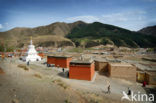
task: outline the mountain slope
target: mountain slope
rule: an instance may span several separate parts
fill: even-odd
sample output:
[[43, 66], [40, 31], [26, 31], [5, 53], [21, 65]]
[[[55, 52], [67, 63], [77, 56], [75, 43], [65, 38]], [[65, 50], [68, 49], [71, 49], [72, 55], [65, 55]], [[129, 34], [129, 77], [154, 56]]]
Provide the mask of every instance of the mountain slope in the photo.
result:
[[155, 42], [156, 37], [151, 36], [147, 35], [143, 35], [142, 33], [134, 32], [118, 27], [112, 25], [104, 24], [97, 22], [92, 23], [88, 24], [81, 21], [76, 21], [78, 22], [70, 23], [58, 22], [45, 26], [41, 26], [34, 28], [15, 28], [5, 32], [0, 32], [0, 51], [2, 51], [2, 47], [6, 46], [11, 48], [16, 47], [20, 47], [27, 46], [31, 35], [33, 38], [33, 43], [38, 46], [53, 47], [71, 46], [75, 46], [90, 47], [103, 44], [103, 45], [108, 44], [112, 44], [117, 46], [136, 47], [155, 47], [156, 45], [156, 40]]
[[156, 25], [154, 26], [152, 26], [146, 27], [138, 31], [139, 32], [144, 34], [156, 36]]
[[121, 28], [111, 25], [99, 23], [100, 22], [94, 22], [94, 23], [77, 27], [76, 27], [65, 37], [69, 37], [67, 38], [72, 39], [72, 41], [76, 43], [77, 46], [82, 46], [89, 47], [94, 45], [105, 44], [114, 44], [118, 46], [136, 47], [154, 47], [156, 44], [155, 37], [144, 35], [140, 33], [134, 32]]
[[[34, 41], [35, 45], [46, 46], [53, 46], [57, 47], [62, 46], [74, 46], [74, 44], [70, 39], [66, 38], [65, 39], [65, 34], [66, 35], [75, 27], [82, 24], [86, 25], [84, 24], [86, 23], [79, 21], [76, 22], [67, 24], [67, 23], [62, 22], [58, 22], [45, 26], [41, 26], [34, 28], [15, 28], [5, 32], [0, 32], [0, 45], [4, 45], [4, 44], [9, 46], [12, 47], [12, 46], [17, 47], [21, 47], [28, 44], [29, 42], [30, 36], [34, 37], [33, 38], [33, 43]], [[46, 39], [47, 41], [44, 40]]]

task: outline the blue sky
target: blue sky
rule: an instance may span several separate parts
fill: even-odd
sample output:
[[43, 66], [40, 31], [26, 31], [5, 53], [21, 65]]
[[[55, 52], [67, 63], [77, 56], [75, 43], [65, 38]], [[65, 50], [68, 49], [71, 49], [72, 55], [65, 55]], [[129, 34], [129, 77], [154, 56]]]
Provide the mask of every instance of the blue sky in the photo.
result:
[[156, 25], [156, 0], [0, 0], [0, 31], [3, 31], [11, 29], [15, 27], [34, 27], [51, 24], [51, 23], [56, 22], [65, 22], [70, 23], [76, 21], [81, 20], [85, 22], [90, 23], [97, 21], [108, 24], [110, 24], [125, 28], [131, 30], [136, 31], [142, 28], [147, 26]]

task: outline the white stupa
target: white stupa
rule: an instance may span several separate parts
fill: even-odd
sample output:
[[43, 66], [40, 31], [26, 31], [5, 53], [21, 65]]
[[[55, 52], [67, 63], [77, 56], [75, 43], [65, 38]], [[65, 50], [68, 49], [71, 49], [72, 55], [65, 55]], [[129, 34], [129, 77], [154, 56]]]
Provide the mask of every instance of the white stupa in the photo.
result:
[[40, 61], [41, 59], [41, 57], [40, 57], [35, 49], [35, 47], [32, 42], [32, 38], [31, 36], [30, 45], [28, 47], [28, 52], [27, 50], [26, 57], [25, 58], [26, 62], [30, 61], [34, 62], [32, 61]]

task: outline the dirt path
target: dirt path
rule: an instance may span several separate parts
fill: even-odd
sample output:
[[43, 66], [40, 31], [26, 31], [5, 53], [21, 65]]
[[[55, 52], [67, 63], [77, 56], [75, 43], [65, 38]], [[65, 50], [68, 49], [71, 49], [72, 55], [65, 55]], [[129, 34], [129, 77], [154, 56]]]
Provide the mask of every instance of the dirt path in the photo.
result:
[[40, 78], [35, 77], [34, 74], [37, 73], [30, 69], [29, 71], [26, 71], [22, 69], [17, 67], [17, 65], [6, 62], [1, 62], [0, 65], [3, 69], [5, 73], [5, 75], [0, 75], [0, 103], [14, 103], [11, 101], [15, 100], [18, 103], [53, 103], [51, 102], [58, 103], [63, 103], [66, 101], [72, 101], [73, 103], [76, 102], [81, 99], [78, 95], [74, 94], [73, 93], [74, 97], [71, 98], [72, 94], [71, 94], [51, 81], [51, 80], [44, 77]]
[[[99, 96], [104, 98], [105, 97], [110, 99], [111, 97], [112, 101], [110, 102], [116, 101], [121, 102], [121, 97], [123, 96], [122, 92], [125, 91], [126, 93], [129, 86], [133, 92], [134, 90], [134, 93], [137, 93], [138, 91], [142, 93], [145, 93], [145, 91], [141, 86], [140, 84], [134, 82], [130, 82], [125, 80], [119, 79], [109, 78], [105, 76], [102, 76], [97, 73], [96, 80], [94, 82], [86, 81], [81, 80], [69, 79], [62, 73], [62, 69], [60, 68], [51, 67], [49, 68], [44, 65], [41, 63], [32, 63], [30, 67], [34, 70], [44, 74], [47, 75], [51, 76], [55, 76], [55, 78], [59, 78], [69, 85], [75, 90], [80, 92], [82, 95], [87, 93], [94, 94], [98, 94]], [[107, 92], [108, 81], [110, 83], [111, 87], [111, 94], [110, 94], [105, 93]], [[66, 71], [68, 71], [67, 69]]]
[[[30, 71], [26, 71], [21, 68], [16, 67], [19, 64], [23, 64], [25, 65], [27, 63], [18, 60], [14, 60], [10, 59], [5, 62], [1, 62], [0, 65], [5, 73], [5, 75], [0, 75], [0, 103], [11, 103], [12, 100], [16, 99], [20, 101], [20, 103], [53, 103], [51, 102], [58, 103], [62, 103], [69, 102], [69, 101], [73, 103], [124, 103], [121, 100], [122, 95], [122, 91], [126, 91], [127, 93], [127, 88], [129, 87], [134, 91], [139, 91], [143, 94], [145, 92], [141, 86], [139, 84], [130, 82], [124, 80], [105, 77], [98, 74], [94, 82], [86, 81], [81, 80], [69, 79], [62, 73], [62, 69], [60, 68], [51, 67], [49, 68], [44, 65], [44, 60], [39, 62], [30, 63], [29, 70]], [[107, 91], [108, 81], [111, 85], [111, 94], [107, 94], [106, 91]], [[39, 76], [33, 76], [37, 74]], [[68, 71], [67, 68], [66, 71]], [[127, 101], [124, 102], [127, 103]]]

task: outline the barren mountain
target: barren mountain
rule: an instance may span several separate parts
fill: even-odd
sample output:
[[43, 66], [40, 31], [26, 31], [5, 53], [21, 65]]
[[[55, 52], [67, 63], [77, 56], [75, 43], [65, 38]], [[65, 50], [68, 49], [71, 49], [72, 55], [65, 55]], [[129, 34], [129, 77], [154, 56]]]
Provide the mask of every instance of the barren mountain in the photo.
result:
[[0, 40], [2, 44], [6, 44], [10, 46], [21, 47], [29, 42], [30, 36], [34, 37], [33, 38], [33, 42], [37, 45], [44, 46], [74, 46], [74, 43], [69, 39], [64, 37], [73, 29], [73, 28], [79, 25], [85, 25], [85, 23], [81, 21], [77, 21], [77, 22], [66, 24], [68, 23], [60, 22], [52, 23], [52, 24], [44, 26], [40, 26], [35, 28], [19, 28], [21, 27], [14, 28], [8, 31], [4, 32], [0, 32]]

